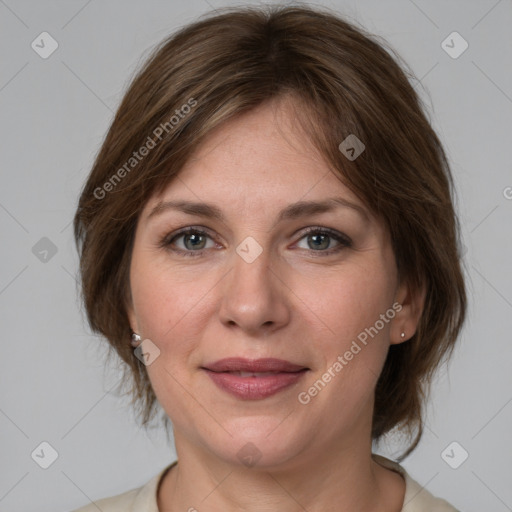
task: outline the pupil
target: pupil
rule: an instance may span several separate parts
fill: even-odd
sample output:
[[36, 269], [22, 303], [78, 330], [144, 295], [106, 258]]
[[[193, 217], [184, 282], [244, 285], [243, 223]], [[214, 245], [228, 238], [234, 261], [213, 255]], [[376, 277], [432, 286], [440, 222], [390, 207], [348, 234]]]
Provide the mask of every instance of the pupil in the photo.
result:
[[187, 244], [187, 242], [192, 242], [192, 247], [193, 247], [197, 248], [200, 244], [201, 243], [200, 238], [202, 238], [202, 235], [192, 234], [188, 235], [186, 235], [185, 244]]
[[316, 234], [318, 235], [314, 235], [310, 236], [315, 240], [318, 241], [318, 238], [321, 237], [325, 240], [322, 241], [324, 242], [322, 246], [322, 242], [321, 240], [320, 245], [315, 243], [314, 249], [315, 248], [325, 248], [330, 244], [325, 244], [325, 242], [328, 238], [328, 235], [320, 234]]

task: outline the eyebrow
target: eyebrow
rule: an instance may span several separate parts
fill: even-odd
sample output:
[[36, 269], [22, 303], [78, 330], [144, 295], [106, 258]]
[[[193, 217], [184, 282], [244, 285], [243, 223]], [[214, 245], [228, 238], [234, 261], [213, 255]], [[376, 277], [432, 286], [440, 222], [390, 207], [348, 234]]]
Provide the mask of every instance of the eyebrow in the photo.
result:
[[[332, 211], [338, 208], [349, 208], [359, 213], [364, 219], [369, 220], [368, 212], [362, 207], [343, 198], [336, 197], [320, 201], [300, 201], [289, 205], [279, 212], [276, 223], [311, 215]], [[179, 200], [172, 200], [158, 203], [147, 216], [146, 222], [168, 210], [176, 210], [191, 215], [214, 219], [225, 223], [225, 218], [220, 208], [212, 204]]]

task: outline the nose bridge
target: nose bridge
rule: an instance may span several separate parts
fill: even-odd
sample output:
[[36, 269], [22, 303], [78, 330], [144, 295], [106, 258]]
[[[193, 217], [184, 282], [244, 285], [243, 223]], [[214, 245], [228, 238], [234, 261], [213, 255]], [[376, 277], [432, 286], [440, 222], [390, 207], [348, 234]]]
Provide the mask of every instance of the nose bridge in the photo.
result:
[[270, 252], [268, 248], [263, 248], [254, 238], [249, 237], [241, 243], [240, 243], [233, 258], [233, 280], [235, 285], [240, 284], [244, 287], [255, 287], [255, 292], [263, 291], [270, 292], [269, 285], [269, 278], [271, 258]]

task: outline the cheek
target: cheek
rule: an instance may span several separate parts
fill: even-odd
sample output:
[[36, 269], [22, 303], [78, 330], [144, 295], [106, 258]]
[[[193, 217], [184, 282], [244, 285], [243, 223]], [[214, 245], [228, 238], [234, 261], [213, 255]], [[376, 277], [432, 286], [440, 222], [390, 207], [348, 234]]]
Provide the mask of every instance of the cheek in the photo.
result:
[[176, 424], [189, 424], [197, 413], [194, 401], [186, 390], [190, 388], [188, 371], [201, 334], [204, 329], [203, 315], [205, 291], [210, 289], [214, 282], [210, 285], [208, 275], [192, 278], [183, 273], [172, 271], [157, 262], [156, 258], [150, 259], [150, 255], [140, 254], [132, 260], [131, 278], [134, 306], [142, 335], [154, 342], [160, 351], [159, 355], [146, 369], [152, 387], [161, 405]]
[[[202, 326], [200, 322], [195, 321], [203, 317], [201, 312], [204, 307], [204, 296], [216, 283], [214, 276], [207, 272], [199, 276], [195, 273], [181, 272], [174, 269], [170, 270], [168, 265], [161, 264], [156, 258], [151, 259], [151, 253], [134, 258], [132, 263], [131, 278], [135, 309], [143, 335], [167, 347], [176, 336], [180, 338], [180, 346], [186, 345], [187, 329], [200, 330]], [[189, 320], [194, 318], [194, 322]]]
[[[332, 357], [333, 348], [337, 351], [342, 350], [361, 333], [373, 326], [386, 311], [391, 307], [393, 298], [393, 286], [392, 275], [379, 263], [373, 265], [359, 266], [352, 265], [345, 268], [338, 268], [321, 276], [317, 275], [310, 278], [300, 277], [295, 284], [295, 289], [305, 305], [300, 307], [308, 317], [310, 326], [324, 334], [317, 339], [322, 346], [322, 351]], [[379, 335], [387, 335], [389, 327], [388, 322], [381, 326], [379, 321]]]
[[[300, 403], [311, 402], [307, 407], [317, 408], [322, 414], [332, 417], [333, 425], [338, 423], [340, 410], [354, 417], [369, 403], [385, 360], [389, 345], [389, 327], [392, 316], [388, 314], [392, 305], [394, 285], [392, 272], [387, 271], [382, 264], [360, 266], [353, 265], [337, 269], [320, 280], [316, 277], [315, 283], [302, 279], [302, 289], [297, 293], [308, 307], [302, 306], [303, 315], [307, 317], [308, 330], [314, 343], [318, 365], [308, 381], [301, 390], [304, 394]], [[381, 314], [385, 316], [387, 322], [382, 320]]]

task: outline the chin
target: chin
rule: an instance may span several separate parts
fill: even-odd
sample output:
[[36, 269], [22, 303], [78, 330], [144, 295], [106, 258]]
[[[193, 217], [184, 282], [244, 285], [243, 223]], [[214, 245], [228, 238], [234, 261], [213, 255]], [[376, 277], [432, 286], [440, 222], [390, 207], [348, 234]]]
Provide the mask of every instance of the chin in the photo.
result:
[[289, 464], [291, 460], [304, 451], [311, 442], [311, 438], [304, 431], [302, 437], [293, 427], [291, 417], [284, 420], [280, 417], [270, 416], [252, 416], [240, 417], [227, 422], [223, 422], [223, 426], [231, 435], [221, 429], [218, 436], [209, 436], [202, 441], [209, 445], [210, 450], [228, 463], [259, 469], [283, 468]]

